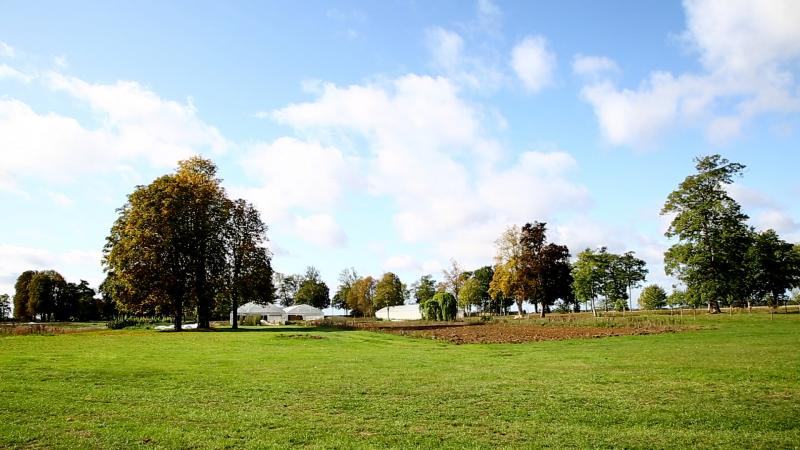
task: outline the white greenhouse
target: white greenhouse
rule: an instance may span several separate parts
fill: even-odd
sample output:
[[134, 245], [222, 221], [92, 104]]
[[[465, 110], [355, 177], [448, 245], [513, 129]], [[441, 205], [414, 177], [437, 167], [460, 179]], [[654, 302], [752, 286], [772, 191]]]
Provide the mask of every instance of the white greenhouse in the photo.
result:
[[409, 305], [402, 305], [385, 307], [376, 311], [375, 316], [376, 318], [384, 320], [419, 320], [423, 319], [421, 310], [419, 304], [411, 304]]
[[[285, 311], [279, 307], [271, 304], [262, 305], [250, 302], [240, 306], [237, 310], [237, 315], [239, 320], [240, 320], [248, 316], [261, 316], [261, 320], [270, 324], [283, 324], [287, 321], [288, 317]], [[233, 322], [233, 313], [231, 313], [231, 325]]]
[[285, 313], [288, 315], [288, 320], [320, 320], [324, 319], [324, 314], [322, 310], [307, 304], [299, 304], [284, 308]]

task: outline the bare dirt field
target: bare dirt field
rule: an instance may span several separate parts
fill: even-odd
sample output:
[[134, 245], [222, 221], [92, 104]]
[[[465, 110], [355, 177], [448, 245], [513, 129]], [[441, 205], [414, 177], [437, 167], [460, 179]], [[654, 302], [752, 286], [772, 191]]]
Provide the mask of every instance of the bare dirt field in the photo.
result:
[[686, 327], [667, 326], [663, 325], [641, 326], [590, 326], [586, 325], [574, 326], [545, 326], [534, 323], [486, 323], [474, 322], [470, 323], [460, 322], [444, 324], [411, 324], [407, 322], [391, 323], [377, 323], [360, 324], [358, 328], [414, 337], [437, 339], [457, 344], [484, 343], [519, 343], [550, 340], [560, 340], [580, 338], [597, 338], [601, 337], [663, 333], [685, 330]]

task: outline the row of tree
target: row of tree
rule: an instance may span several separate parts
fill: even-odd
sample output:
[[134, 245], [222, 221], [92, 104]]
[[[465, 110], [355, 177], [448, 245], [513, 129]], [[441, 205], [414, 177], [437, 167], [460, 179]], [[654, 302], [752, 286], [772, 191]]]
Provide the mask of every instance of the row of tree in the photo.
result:
[[[36, 271], [29, 270], [22, 273], [16, 280], [13, 300], [14, 308], [14, 318], [21, 321], [30, 321], [36, 319], [43, 321], [60, 321], [77, 320], [81, 321], [104, 320], [115, 316], [116, 310], [114, 302], [109, 298], [95, 298], [96, 292], [89, 286], [87, 281], [81, 279], [79, 283], [67, 282], [59, 272], [51, 270]], [[5, 317], [7, 313], [3, 312], [0, 317]]]
[[331, 304], [329, 287], [321, 278], [320, 273], [315, 267], [309, 266], [306, 270], [305, 274], [295, 274], [285, 275], [279, 272], [275, 272], [273, 276], [273, 285], [275, 289], [275, 293], [274, 298], [284, 307], [291, 306], [295, 304], [307, 304], [321, 309], [329, 307]]

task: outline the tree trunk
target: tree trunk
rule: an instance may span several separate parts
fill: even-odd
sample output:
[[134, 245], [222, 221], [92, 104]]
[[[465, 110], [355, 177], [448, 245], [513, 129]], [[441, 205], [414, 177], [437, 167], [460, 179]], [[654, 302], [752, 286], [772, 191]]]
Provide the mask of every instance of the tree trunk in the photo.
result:
[[545, 319], [546, 309], [544, 302], [542, 302], [541, 307], [540, 317]]
[[234, 329], [238, 329], [238, 316], [237, 312], [238, 306], [238, 299], [236, 295], [232, 295], [231, 302], [231, 309], [232, 319], [231, 328]]
[[595, 306], [594, 299], [593, 297], [589, 300], [591, 300], [591, 309], [594, 317], [597, 317], [597, 312]]
[[524, 313], [522, 306], [523, 302], [520, 300], [515, 300], [516, 304], [518, 310], [517, 315], [521, 317]]
[[174, 320], [174, 331], [182, 331], [182, 317], [183, 313], [182, 310], [182, 306], [181, 304], [181, 308], [178, 308], [175, 313]]

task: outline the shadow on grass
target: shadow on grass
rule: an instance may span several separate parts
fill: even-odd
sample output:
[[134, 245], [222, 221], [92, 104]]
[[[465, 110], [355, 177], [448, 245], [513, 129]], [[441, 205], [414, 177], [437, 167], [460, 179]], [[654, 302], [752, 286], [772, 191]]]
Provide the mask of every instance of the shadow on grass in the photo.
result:
[[216, 328], [210, 331], [217, 332], [232, 332], [236, 333], [241, 332], [279, 333], [294, 332], [331, 332], [354, 331], [354, 330], [348, 328], [330, 327], [321, 326], [317, 327], [313, 326], [283, 326], [279, 327], [268, 327], [246, 328], [240, 328], [236, 329], [228, 328]]

